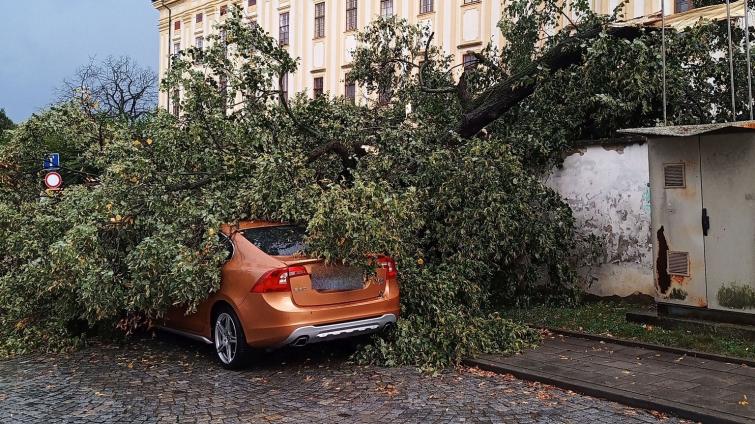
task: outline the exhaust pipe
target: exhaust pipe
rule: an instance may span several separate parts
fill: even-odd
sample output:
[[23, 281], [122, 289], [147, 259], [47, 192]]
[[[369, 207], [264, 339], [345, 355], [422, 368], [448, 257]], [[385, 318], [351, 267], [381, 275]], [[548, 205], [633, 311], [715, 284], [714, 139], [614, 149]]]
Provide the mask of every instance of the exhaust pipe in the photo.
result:
[[302, 336], [298, 338], [293, 342], [292, 341], [291, 346], [297, 347], [301, 347], [306, 345], [308, 341], [309, 337], [307, 336]]

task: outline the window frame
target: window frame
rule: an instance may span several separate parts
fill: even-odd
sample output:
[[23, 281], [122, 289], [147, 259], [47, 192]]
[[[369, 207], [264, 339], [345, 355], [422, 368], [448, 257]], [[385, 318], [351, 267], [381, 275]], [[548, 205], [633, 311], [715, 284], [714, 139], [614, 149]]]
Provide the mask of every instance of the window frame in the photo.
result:
[[464, 71], [467, 71], [475, 69], [479, 63], [479, 61], [475, 55], [471, 52], [467, 52], [462, 55], [462, 66]]
[[236, 255], [236, 246], [232, 238], [227, 235], [221, 231], [219, 234], [220, 242], [227, 251], [230, 245], [230, 254], [226, 258], [224, 262], [228, 262], [232, 260]]
[[171, 94], [173, 103], [173, 107], [172, 114], [177, 117], [181, 116], [180, 115], [181, 110], [180, 105], [180, 90], [176, 89]]
[[358, 0], [346, 0], [346, 31], [352, 31], [357, 30], [358, 26]]
[[279, 84], [279, 88], [280, 94], [286, 102], [287, 100], [288, 102], [289, 94], [288, 88], [289, 78], [289, 73], [284, 73]]
[[225, 75], [221, 74], [218, 78], [218, 86], [220, 94], [225, 98], [227, 98], [228, 94], [228, 79], [227, 75]]
[[[279, 14], [279, 46], [288, 46], [290, 42], [290, 11], [286, 11]], [[284, 16], [285, 18], [285, 26], [284, 23]]]
[[674, 3], [674, 13], [681, 13], [689, 11], [695, 9], [694, 2], [691, 0], [675, 0]]
[[324, 95], [324, 79], [323, 75], [318, 77], [314, 77], [313, 82], [313, 97], [316, 98], [320, 97], [320, 96]]
[[420, 4], [419, 5], [419, 15], [432, 13], [435, 11], [434, 6], [434, 0], [419, 0]]
[[391, 103], [393, 96], [393, 91], [389, 89], [378, 89], [378, 105], [383, 106], [385, 106]]
[[356, 84], [354, 81], [350, 82], [348, 80], [348, 75], [347, 73], [344, 83], [344, 97], [349, 100], [352, 104], [356, 104]]
[[394, 16], [394, 5], [393, 0], [380, 0], [380, 16], [384, 18], [386, 18]]
[[314, 29], [314, 39], [320, 39], [325, 37], [326, 30], [325, 26], [326, 24], [325, 20], [326, 10], [325, 2], [315, 3]]

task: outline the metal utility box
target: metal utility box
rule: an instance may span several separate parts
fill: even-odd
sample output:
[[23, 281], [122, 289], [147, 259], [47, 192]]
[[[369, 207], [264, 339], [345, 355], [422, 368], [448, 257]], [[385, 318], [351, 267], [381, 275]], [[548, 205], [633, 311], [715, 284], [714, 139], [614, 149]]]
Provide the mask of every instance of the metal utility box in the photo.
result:
[[651, 226], [653, 245], [656, 298], [658, 303], [743, 313], [755, 315], [755, 121], [718, 124], [648, 128], [621, 130], [622, 133], [645, 135], [648, 141], [651, 209]]

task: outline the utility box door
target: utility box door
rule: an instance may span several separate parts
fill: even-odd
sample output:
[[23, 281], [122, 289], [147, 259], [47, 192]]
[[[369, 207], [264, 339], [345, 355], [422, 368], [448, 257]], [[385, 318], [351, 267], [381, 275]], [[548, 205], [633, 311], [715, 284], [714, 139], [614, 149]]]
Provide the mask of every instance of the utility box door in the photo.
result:
[[657, 301], [661, 302], [694, 306], [707, 306], [705, 250], [701, 221], [702, 207], [700, 155], [700, 142], [698, 136], [683, 137], [651, 138], [648, 143], [652, 210], [651, 215], [654, 257], [654, 267]]
[[733, 310], [752, 313], [755, 309], [755, 204], [755, 135], [748, 133], [713, 134], [701, 136], [701, 143], [703, 203], [709, 217], [710, 226], [705, 241], [708, 306], [713, 309]]

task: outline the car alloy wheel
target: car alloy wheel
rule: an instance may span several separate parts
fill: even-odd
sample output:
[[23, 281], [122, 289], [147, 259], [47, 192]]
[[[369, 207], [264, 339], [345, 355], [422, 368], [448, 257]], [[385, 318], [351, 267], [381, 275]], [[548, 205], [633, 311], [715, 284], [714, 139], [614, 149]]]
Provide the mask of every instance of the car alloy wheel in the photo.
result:
[[228, 313], [223, 312], [216, 318], [214, 333], [214, 342], [217, 354], [221, 362], [226, 365], [232, 364], [237, 355], [238, 347], [238, 331], [232, 317]]

